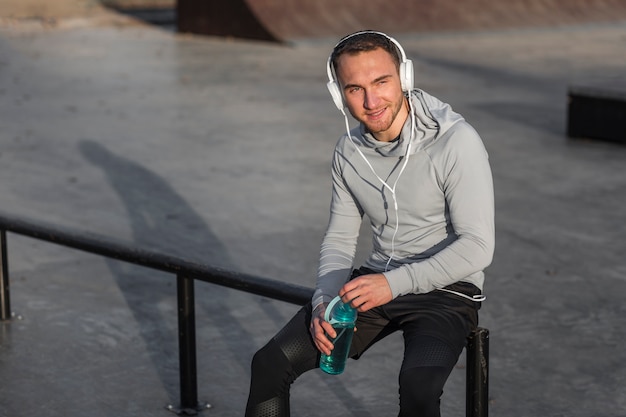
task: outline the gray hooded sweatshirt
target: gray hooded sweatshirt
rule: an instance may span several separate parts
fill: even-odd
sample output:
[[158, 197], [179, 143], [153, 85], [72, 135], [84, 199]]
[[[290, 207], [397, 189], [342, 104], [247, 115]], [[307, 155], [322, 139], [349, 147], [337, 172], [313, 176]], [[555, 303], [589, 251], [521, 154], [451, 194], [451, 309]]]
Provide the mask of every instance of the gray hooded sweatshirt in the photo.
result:
[[494, 250], [494, 201], [492, 177], [486, 150], [477, 132], [447, 104], [417, 88], [411, 93], [412, 114], [408, 118], [397, 141], [379, 142], [361, 124], [339, 139], [332, 159], [332, 194], [329, 223], [321, 247], [317, 284], [313, 299], [313, 306], [330, 301], [348, 279], [352, 269], [361, 221], [366, 214], [373, 234], [372, 250], [364, 266], [385, 275], [394, 298], [404, 295], [426, 293], [460, 281], [472, 283], [482, 290], [484, 279], [483, 271], [491, 262]]

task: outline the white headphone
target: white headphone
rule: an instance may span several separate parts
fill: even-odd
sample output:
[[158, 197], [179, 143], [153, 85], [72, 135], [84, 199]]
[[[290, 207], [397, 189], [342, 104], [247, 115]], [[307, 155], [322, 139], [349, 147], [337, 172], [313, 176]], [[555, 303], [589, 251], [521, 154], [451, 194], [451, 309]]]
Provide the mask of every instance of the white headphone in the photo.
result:
[[[394, 44], [400, 54], [399, 74], [402, 91], [409, 93], [413, 89], [414, 81], [414, 70], [412, 61], [407, 58], [405, 52], [399, 42], [384, 33], [376, 31], [367, 30], [357, 32], [343, 38], [334, 46], [333, 51], [341, 44], [352, 37], [364, 34], [374, 34], [382, 36]], [[345, 105], [342, 92], [338, 82], [335, 78], [332, 62], [332, 53], [327, 60], [327, 70], [328, 80], [327, 87], [337, 108], [343, 112]]]

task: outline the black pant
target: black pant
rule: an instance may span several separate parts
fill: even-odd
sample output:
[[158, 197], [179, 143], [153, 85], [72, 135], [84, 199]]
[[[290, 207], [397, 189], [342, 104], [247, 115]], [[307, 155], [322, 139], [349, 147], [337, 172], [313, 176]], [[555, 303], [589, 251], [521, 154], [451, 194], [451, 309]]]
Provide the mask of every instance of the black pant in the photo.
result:
[[[372, 345], [397, 330], [402, 330], [404, 338], [404, 357], [399, 377], [400, 416], [440, 417], [439, 405], [444, 385], [456, 363], [470, 333], [477, 325], [479, 304], [450, 293], [434, 291], [427, 294], [401, 296], [387, 304], [359, 314], [356, 324], [358, 331], [354, 334], [350, 357], [357, 359]], [[253, 356], [250, 392], [246, 409], [246, 417], [284, 417], [290, 415], [289, 398], [289, 388], [298, 376], [309, 370], [319, 367], [320, 353], [315, 346], [309, 332], [312, 305], [308, 304], [301, 309], [282, 330]], [[447, 288], [472, 296], [481, 292], [474, 286], [467, 283], [457, 283]]]

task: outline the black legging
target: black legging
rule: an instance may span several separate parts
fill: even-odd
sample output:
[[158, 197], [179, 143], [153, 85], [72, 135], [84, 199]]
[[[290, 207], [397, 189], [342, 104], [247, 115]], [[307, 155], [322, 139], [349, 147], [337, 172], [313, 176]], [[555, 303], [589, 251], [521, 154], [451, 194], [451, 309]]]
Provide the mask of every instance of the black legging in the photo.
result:
[[[350, 357], [359, 358], [370, 346], [396, 330], [403, 330], [405, 353], [399, 377], [400, 416], [440, 417], [440, 399], [446, 381], [455, 365], [470, 332], [477, 324], [477, 305], [454, 295], [441, 292], [399, 297], [387, 305], [359, 314], [357, 325], [358, 330], [354, 335]], [[320, 354], [313, 342], [309, 332], [309, 325], [311, 317], [311, 305], [309, 304], [300, 310], [282, 330], [253, 356], [250, 392], [246, 409], [246, 417], [285, 417], [290, 415], [289, 392], [291, 384], [304, 372], [318, 367]], [[479, 291], [471, 289], [470, 295]], [[466, 286], [462, 291], [468, 293]]]

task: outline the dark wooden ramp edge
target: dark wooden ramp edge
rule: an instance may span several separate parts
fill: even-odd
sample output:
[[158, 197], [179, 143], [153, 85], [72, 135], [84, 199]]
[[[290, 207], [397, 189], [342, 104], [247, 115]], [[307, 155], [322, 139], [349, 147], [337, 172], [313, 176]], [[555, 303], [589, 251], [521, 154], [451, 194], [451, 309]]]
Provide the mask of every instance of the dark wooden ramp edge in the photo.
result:
[[369, 29], [380, 30], [391, 34], [445, 31], [546, 27], [594, 22], [623, 21], [626, 17], [626, 0], [509, 0], [505, 2], [496, 0], [474, 0], [470, 2], [461, 2], [457, 0], [416, 0], [397, 2], [391, 8], [389, 0], [294, 0], [177, 0], [177, 27], [180, 32], [284, 42], [297, 39], [323, 37], [339, 37], [358, 30]]

